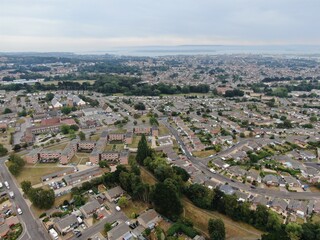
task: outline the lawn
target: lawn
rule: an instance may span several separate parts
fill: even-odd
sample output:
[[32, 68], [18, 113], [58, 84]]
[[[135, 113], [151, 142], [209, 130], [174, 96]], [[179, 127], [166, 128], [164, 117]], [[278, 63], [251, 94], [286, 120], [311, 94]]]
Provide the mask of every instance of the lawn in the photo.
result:
[[225, 225], [226, 231], [226, 239], [259, 239], [262, 233], [258, 230], [247, 224], [239, 222], [236, 222], [227, 217], [226, 216], [216, 212], [205, 210], [198, 208], [191, 203], [188, 199], [182, 197], [182, 202], [184, 206], [184, 216], [188, 218], [193, 220], [195, 228], [204, 234], [205, 233], [208, 237], [207, 227], [208, 229], [208, 222], [210, 218], [216, 219], [219, 218], [223, 220]]
[[134, 136], [133, 139], [132, 144], [129, 144], [128, 147], [133, 148], [137, 148], [138, 146], [138, 144], [141, 138], [141, 136]]
[[145, 203], [141, 201], [133, 201], [129, 200], [128, 203], [129, 204], [125, 207], [122, 207], [123, 212], [130, 218], [134, 218], [135, 214], [139, 214], [150, 207], [149, 204]]
[[107, 144], [104, 150], [107, 151], [119, 151], [124, 149], [124, 144]]
[[[86, 82], [87, 82], [91, 85], [96, 81], [94, 80], [71, 80], [69, 81], [81, 83]], [[42, 83], [46, 85], [48, 84], [51, 84], [58, 85], [59, 82], [62, 82], [60, 81], [46, 81]]]
[[[210, 218], [220, 218], [224, 221], [226, 229], [227, 239], [257, 239], [261, 237], [262, 232], [247, 224], [239, 222], [234, 221], [222, 214], [212, 211], [204, 210], [197, 207], [192, 204], [187, 198], [183, 197], [182, 202], [184, 206], [184, 216], [192, 220], [197, 230], [207, 235], [208, 222]], [[157, 181], [153, 175], [141, 166], [141, 177], [143, 182], [152, 185], [156, 183]]]
[[68, 193], [68, 194], [55, 198], [54, 206], [57, 207], [58, 207], [63, 204], [64, 201], [66, 200], [70, 201], [72, 198], [72, 197], [71, 193]]
[[17, 181], [20, 183], [23, 181], [30, 181], [32, 185], [34, 185], [42, 182], [40, 178], [45, 175], [60, 171], [66, 168], [56, 167], [51, 165], [51, 167], [42, 166], [40, 165], [39, 167], [35, 166], [30, 167], [28, 166], [24, 167], [20, 174], [16, 177]]
[[169, 129], [164, 125], [163, 124], [159, 124], [159, 135], [162, 136], [169, 135], [170, 133]]
[[201, 158], [209, 157], [209, 156], [214, 154], [217, 152], [214, 150], [208, 150], [204, 151], [196, 151], [192, 152], [193, 156]]
[[62, 144], [58, 144], [51, 146], [45, 148], [45, 150], [54, 150], [52, 151], [57, 150], [61, 150], [65, 149], [65, 148], [68, 144], [69, 143], [64, 143]]
[[154, 176], [143, 167], [140, 167], [141, 177], [142, 181], [145, 183], [152, 185], [154, 185], [157, 181]]
[[98, 141], [100, 137], [98, 134], [95, 134], [90, 136], [90, 140], [94, 141]]

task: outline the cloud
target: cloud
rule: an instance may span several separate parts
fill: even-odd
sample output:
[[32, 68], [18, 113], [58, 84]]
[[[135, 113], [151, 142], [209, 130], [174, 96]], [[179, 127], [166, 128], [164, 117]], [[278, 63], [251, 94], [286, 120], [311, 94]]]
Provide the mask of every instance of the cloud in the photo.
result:
[[179, 0], [163, 0], [159, 1], [147, 0], [8, 0], [2, 0], [0, 4], [0, 51], [29, 51], [33, 50], [42, 51], [57, 51], [100, 50], [114, 46], [199, 44], [243, 44], [247, 45], [264, 44], [320, 44], [320, 33], [317, 29], [320, 17], [316, 10], [320, 8], [320, 1], [316, 0], [301, 1], [297, 0]]

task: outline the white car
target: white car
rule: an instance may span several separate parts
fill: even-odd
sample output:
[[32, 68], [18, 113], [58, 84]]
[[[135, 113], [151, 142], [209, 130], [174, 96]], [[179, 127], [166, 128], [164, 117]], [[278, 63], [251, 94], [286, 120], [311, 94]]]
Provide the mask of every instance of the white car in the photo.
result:
[[21, 208], [17, 208], [17, 211], [19, 215], [22, 215], [22, 211]]

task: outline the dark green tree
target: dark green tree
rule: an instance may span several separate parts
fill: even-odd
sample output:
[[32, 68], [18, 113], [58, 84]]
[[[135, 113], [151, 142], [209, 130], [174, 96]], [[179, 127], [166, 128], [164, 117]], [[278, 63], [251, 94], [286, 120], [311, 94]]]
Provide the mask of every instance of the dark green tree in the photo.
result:
[[151, 151], [147, 143], [147, 141], [145, 135], [143, 134], [138, 144], [138, 148], [136, 157], [136, 161], [141, 165], [143, 165], [143, 163], [144, 159], [151, 155]]
[[164, 183], [157, 183], [152, 194], [152, 201], [155, 207], [156, 211], [157, 211], [170, 219], [175, 220], [179, 217], [183, 210], [183, 208], [179, 198], [176, 192]]
[[208, 223], [208, 229], [210, 237], [211, 240], [224, 240], [226, 235], [224, 222], [220, 219], [210, 219]]

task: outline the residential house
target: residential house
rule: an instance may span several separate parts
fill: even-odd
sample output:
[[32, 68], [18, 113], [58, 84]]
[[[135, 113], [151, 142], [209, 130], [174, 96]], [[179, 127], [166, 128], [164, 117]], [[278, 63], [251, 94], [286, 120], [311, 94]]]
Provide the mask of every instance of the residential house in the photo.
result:
[[108, 240], [128, 240], [133, 239], [133, 234], [132, 236], [131, 230], [127, 224], [123, 222], [118, 225], [110, 230], [107, 234], [108, 236], [107, 235]]
[[78, 209], [81, 211], [85, 218], [88, 218], [100, 208], [100, 204], [96, 199], [92, 199], [92, 200], [81, 207]]
[[159, 214], [153, 209], [150, 209], [145, 212], [141, 214], [140, 215], [137, 219], [140, 225], [141, 225], [145, 228], [148, 228], [153, 229], [157, 223], [161, 221], [161, 218]]
[[111, 189], [107, 190], [105, 194], [107, 199], [108, 199], [108, 201], [112, 202], [123, 195], [125, 192], [120, 186], [116, 186], [118, 187], [115, 187]]
[[262, 180], [262, 182], [263, 182], [268, 185], [271, 186], [279, 186], [279, 177], [275, 175], [269, 174], [265, 176]]
[[64, 234], [70, 231], [79, 224], [76, 216], [72, 214], [67, 216], [66, 216], [63, 218], [58, 220], [54, 225], [55, 230], [60, 234]]
[[270, 208], [279, 214], [282, 215], [286, 214], [286, 212], [288, 204], [285, 200], [277, 198], [273, 199], [270, 205]]

